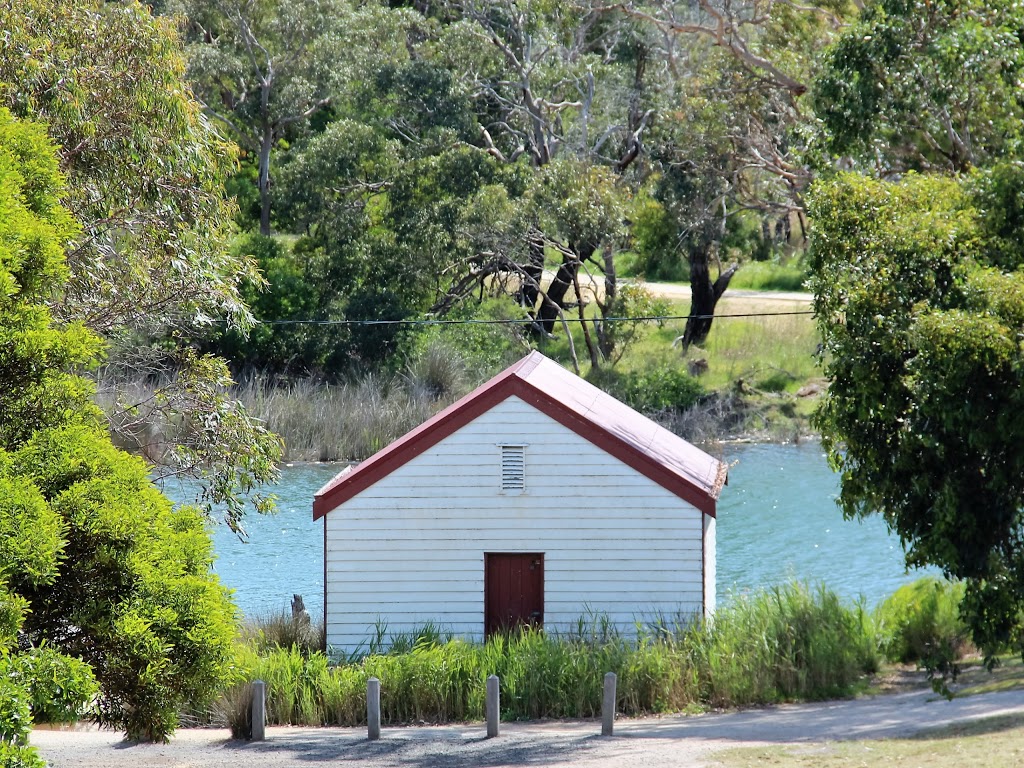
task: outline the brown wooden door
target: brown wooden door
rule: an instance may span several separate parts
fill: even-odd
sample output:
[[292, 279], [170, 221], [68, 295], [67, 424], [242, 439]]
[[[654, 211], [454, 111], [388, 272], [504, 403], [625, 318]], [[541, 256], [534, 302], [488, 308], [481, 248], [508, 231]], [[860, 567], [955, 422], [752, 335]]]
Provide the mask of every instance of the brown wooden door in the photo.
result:
[[485, 553], [485, 604], [484, 602], [486, 636], [527, 624], [538, 626], [543, 626], [544, 602], [544, 553]]

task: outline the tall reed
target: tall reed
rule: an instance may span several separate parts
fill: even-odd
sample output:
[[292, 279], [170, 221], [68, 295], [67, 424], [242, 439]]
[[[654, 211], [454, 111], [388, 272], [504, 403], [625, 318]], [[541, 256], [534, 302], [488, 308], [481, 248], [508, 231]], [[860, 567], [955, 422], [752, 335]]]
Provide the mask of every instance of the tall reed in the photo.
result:
[[[478, 720], [484, 717], [485, 680], [490, 673], [500, 676], [503, 718], [595, 717], [601, 712], [603, 675], [610, 671], [618, 674], [618, 712], [629, 715], [677, 711], [693, 706], [729, 706], [848, 695], [864, 675], [878, 668], [872, 622], [860, 606], [846, 607], [830, 590], [793, 583], [739, 598], [718, 613], [713, 623], [639, 625], [636, 636], [620, 634], [601, 614], [582, 618], [573, 631], [559, 634], [529, 628], [480, 643], [446, 637], [435, 627], [399, 643], [401, 651], [377, 653], [331, 667], [322, 651], [305, 652], [297, 645], [258, 650], [250, 645], [240, 654], [244, 682], [262, 678], [268, 686], [268, 720], [271, 724], [356, 725], [365, 722], [365, 686], [370, 676], [380, 679], [382, 721], [387, 724]], [[237, 688], [227, 692], [220, 705], [221, 717], [228, 723], [244, 720], [244, 713], [231, 714], [232, 703], [239, 699]]]

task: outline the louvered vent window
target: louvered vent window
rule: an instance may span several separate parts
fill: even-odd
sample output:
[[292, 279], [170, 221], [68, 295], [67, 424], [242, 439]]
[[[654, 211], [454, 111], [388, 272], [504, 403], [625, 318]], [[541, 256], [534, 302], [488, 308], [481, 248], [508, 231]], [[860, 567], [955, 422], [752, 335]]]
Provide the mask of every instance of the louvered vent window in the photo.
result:
[[501, 487], [502, 493], [510, 495], [518, 495], [525, 492], [525, 445], [501, 445]]

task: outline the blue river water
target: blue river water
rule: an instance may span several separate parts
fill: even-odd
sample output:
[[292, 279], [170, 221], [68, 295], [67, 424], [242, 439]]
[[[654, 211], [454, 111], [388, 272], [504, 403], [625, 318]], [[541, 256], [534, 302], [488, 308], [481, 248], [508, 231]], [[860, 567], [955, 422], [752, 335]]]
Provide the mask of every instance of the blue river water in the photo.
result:
[[[734, 594], [795, 579], [813, 582], [822, 581], [849, 601], [862, 597], [872, 606], [921, 573], [905, 571], [901, 546], [878, 516], [862, 521], [845, 521], [835, 505], [839, 478], [829, 469], [820, 445], [814, 441], [793, 445], [763, 444], [726, 445], [722, 457], [730, 463], [729, 481], [718, 504], [717, 549], [718, 602], [725, 603]], [[263, 615], [287, 610], [293, 593], [301, 594], [312, 616], [323, 612], [323, 526], [312, 521], [312, 494], [341, 468], [336, 465], [314, 464], [285, 467], [277, 489], [279, 513], [267, 516], [249, 515], [245, 522], [249, 540], [243, 543], [223, 525], [214, 527], [215, 567], [223, 583], [234, 590], [237, 605], [245, 615]], [[169, 486], [164, 490], [178, 502], [193, 501], [186, 487]]]

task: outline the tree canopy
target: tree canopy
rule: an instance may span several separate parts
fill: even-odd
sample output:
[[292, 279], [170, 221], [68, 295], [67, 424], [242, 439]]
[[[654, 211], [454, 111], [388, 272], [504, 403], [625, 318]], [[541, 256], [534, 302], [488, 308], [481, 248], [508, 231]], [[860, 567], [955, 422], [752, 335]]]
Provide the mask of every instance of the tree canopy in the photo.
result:
[[831, 148], [864, 172], [826, 175], [816, 183], [810, 210], [814, 223], [812, 262], [816, 317], [823, 341], [822, 359], [832, 383], [815, 420], [843, 480], [839, 501], [847, 516], [881, 513], [904, 542], [909, 565], [938, 565], [947, 575], [968, 581], [963, 609], [979, 645], [990, 655], [1012, 640], [1024, 600], [1024, 517], [1024, 452], [1020, 451], [1024, 252], [1020, 244], [1024, 175], [1017, 159], [1024, 116], [1019, 95], [1021, 8], [1011, 3], [971, 2], [910, 3], [882, 1], [870, 7], [828, 53], [813, 94]]
[[812, 103], [826, 130], [829, 149], [836, 154], [853, 156], [880, 174], [897, 174], [908, 170], [958, 172], [1021, 153], [1024, 100], [1019, 86], [1024, 60], [1020, 39], [1024, 18], [1017, 3], [985, 0], [941, 0], [937, 2], [882, 0], [867, 7], [859, 19], [828, 52], [813, 88]]
[[[86, 327], [102, 335], [110, 345], [110, 364], [148, 372], [162, 381], [153, 397], [127, 402], [119, 390], [108, 393], [117, 403], [110, 424], [123, 440], [161, 461], [160, 472], [198, 476], [204, 483], [208, 503], [226, 505], [228, 523], [238, 529], [245, 499], [261, 483], [271, 479], [280, 443], [222, 391], [230, 378], [222, 360], [194, 355], [182, 342], [181, 336], [206, 333], [214, 322], [245, 329], [252, 318], [238, 291], [240, 283], [263, 284], [253, 259], [226, 247], [235, 208], [224, 192], [224, 180], [235, 164], [235, 149], [213, 130], [184, 80], [186, 61], [173, 20], [155, 17], [139, 2], [108, 3], [97, 0], [0, 0], [0, 25], [5, 31], [5, 45], [0, 48], [0, 102], [18, 116], [45, 121], [69, 183], [62, 200], [78, 224], [67, 252], [68, 281], [61, 291], [48, 297], [52, 314], [69, 328]], [[135, 429], [143, 420], [156, 426], [155, 435]]]
[[[129, 738], [164, 739], [174, 729], [181, 705], [205, 702], [229, 672], [234, 630], [234, 609], [225, 590], [211, 573], [211, 543], [198, 509], [176, 508], [152, 486], [146, 463], [113, 447], [100, 411], [91, 403], [92, 385], [74, 369], [94, 363], [100, 339], [80, 324], [56, 324], [47, 303], [68, 281], [63, 247], [77, 235], [75, 222], [60, 202], [65, 190], [54, 149], [41, 126], [17, 120], [0, 107], [0, 349], [0, 571], [0, 602], [5, 623], [0, 638], [1, 679], [12, 697], [0, 696], [5, 704], [46, 717], [70, 710], [72, 718], [93, 702], [92, 674], [98, 682], [97, 714], [105, 722], [125, 729]], [[23, 748], [24, 732], [11, 728], [0, 710], [0, 735], [7, 750]]]

